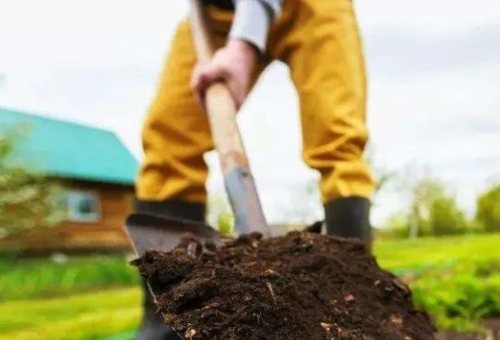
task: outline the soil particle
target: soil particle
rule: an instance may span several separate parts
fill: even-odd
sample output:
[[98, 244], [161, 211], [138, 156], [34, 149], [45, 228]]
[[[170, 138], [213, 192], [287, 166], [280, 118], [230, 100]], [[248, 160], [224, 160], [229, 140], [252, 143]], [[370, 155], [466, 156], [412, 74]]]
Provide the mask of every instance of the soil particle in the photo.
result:
[[263, 240], [260, 234], [245, 235], [235, 239], [224, 240], [224, 246], [219, 249], [212, 244], [201, 244], [188, 236], [183, 239], [177, 248], [170, 252], [149, 251], [134, 262], [157, 296], [157, 303], [166, 323], [188, 339], [227, 340], [433, 340], [435, 330], [427, 314], [416, 310], [413, 306], [410, 289], [394, 276], [380, 268], [363, 243], [359, 241], [309, 233], [293, 232], [287, 235]]

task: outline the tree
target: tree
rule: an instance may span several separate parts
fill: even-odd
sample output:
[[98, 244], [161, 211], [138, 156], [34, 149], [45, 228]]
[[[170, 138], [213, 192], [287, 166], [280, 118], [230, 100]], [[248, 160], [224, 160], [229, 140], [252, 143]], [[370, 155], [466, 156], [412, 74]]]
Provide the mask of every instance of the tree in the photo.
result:
[[464, 213], [459, 207], [454, 196], [449, 193], [443, 183], [433, 178], [424, 178], [413, 187], [413, 199], [411, 205], [410, 226], [415, 227], [420, 231], [411, 230], [411, 235], [415, 237], [418, 234], [439, 236], [444, 235], [457, 234], [465, 232], [468, 226], [468, 222]]
[[435, 198], [431, 203], [429, 209], [429, 223], [432, 234], [437, 236], [466, 233], [468, 227], [468, 222], [464, 213], [458, 206], [454, 197], [444, 194]]
[[398, 239], [408, 237], [410, 227], [409, 223], [410, 219], [408, 213], [409, 212], [394, 212], [385, 222], [383, 228], [377, 231], [377, 235], [383, 238], [396, 238]]
[[60, 222], [64, 215], [62, 207], [61, 196], [61, 188], [57, 183], [34, 171], [26, 168], [21, 165], [14, 164], [12, 156], [15, 152], [16, 143], [19, 139], [21, 134], [19, 128], [5, 133], [0, 133], [0, 236], [4, 236], [24, 230], [42, 227], [50, 227]]
[[496, 232], [500, 231], [500, 185], [497, 185], [484, 193], [478, 197], [477, 204], [475, 220], [484, 231], [489, 232]]
[[465, 215], [458, 205], [454, 196], [450, 194], [443, 183], [431, 177], [424, 177], [411, 186], [410, 195], [410, 203], [407, 212], [399, 213], [391, 217], [385, 225], [397, 235], [403, 233], [409, 236], [410, 239], [414, 239], [420, 236], [438, 236], [463, 233], [469, 230], [470, 224]]

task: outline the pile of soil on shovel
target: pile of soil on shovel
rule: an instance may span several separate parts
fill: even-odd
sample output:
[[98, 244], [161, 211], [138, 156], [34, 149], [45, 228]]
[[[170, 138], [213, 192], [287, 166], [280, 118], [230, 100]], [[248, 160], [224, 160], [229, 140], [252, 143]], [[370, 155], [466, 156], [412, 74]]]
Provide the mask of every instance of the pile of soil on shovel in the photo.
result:
[[224, 247], [218, 249], [211, 243], [201, 244], [189, 236], [185, 237], [177, 248], [170, 252], [149, 251], [133, 262], [158, 295], [157, 303], [166, 323], [188, 339], [237, 340], [431, 340], [435, 330], [427, 314], [417, 311], [413, 305], [408, 287], [391, 274], [381, 270], [362, 242], [309, 233], [293, 232], [285, 236], [263, 240], [260, 234], [245, 235], [236, 239], [224, 240]]

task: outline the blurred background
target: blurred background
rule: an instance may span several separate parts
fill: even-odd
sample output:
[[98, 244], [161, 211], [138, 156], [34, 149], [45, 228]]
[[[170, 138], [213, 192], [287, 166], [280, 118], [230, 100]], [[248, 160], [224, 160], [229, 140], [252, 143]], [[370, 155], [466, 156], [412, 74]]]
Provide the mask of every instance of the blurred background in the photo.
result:
[[[141, 160], [140, 129], [154, 92], [175, 27], [188, 11], [188, 1], [71, 0], [0, 0], [0, 273], [0, 339], [132, 339], [140, 316], [138, 277], [126, 263], [129, 248], [120, 226], [130, 210], [135, 175]], [[470, 2], [451, 0], [407, 2], [392, 0], [359, 0], [355, 2], [363, 37], [369, 73], [369, 123], [371, 141], [366, 155], [380, 181], [371, 218], [377, 234], [375, 253], [381, 266], [403, 277], [414, 289], [416, 303], [430, 311], [443, 333], [442, 338], [460, 339], [458, 333], [475, 332], [478, 339], [496, 339], [500, 317], [500, 184], [500, 122], [497, 111], [500, 104], [500, 6], [493, 0]], [[276, 62], [267, 70], [238, 117], [267, 218], [278, 233], [306, 225], [322, 218], [316, 183], [318, 176], [302, 163], [298, 103], [286, 67]], [[224, 227], [232, 222], [215, 153], [205, 155], [212, 171], [208, 186], [210, 193], [210, 223]]]

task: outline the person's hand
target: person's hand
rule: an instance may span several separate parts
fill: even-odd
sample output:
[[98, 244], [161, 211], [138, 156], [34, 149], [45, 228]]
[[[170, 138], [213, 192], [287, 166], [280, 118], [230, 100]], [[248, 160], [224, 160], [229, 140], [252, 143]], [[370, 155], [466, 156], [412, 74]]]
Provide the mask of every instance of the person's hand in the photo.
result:
[[253, 46], [243, 40], [235, 39], [231, 39], [225, 46], [217, 51], [210, 62], [197, 64], [192, 74], [191, 85], [195, 95], [203, 106], [205, 103], [205, 93], [209, 86], [218, 81], [223, 81], [228, 86], [237, 107], [239, 109], [247, 97], [252, 74], [257, 60], [257, 51]]

